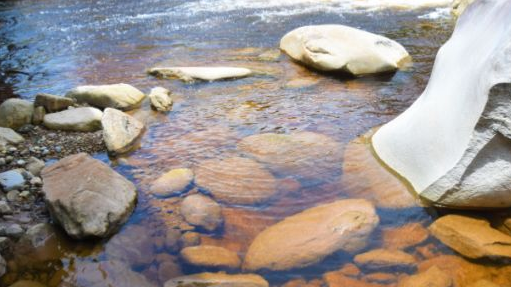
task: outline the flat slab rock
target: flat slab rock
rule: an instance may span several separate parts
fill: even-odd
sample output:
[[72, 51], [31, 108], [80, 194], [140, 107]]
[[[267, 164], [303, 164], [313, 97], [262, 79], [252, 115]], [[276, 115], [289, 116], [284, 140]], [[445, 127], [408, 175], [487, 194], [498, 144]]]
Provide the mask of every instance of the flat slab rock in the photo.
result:
[[340, 71], [355, 75], [360, 75], [396, 71], [409, 56], [405, 48], [396, 42], [385, 37], [350, 27], [341, 25], [318, 25], [316, 26], [307, 26], [296, 29], [288, 33], [281, 39], [280, 48], [293, 59], [305, 65], [321, 71]]
[[347, 199], [311, 208], [290, 217], [266, 229], [257, 236], [248, 249], [243, 266], [245, 270], [253, 271], [262, 269], [275, 270], [286, 270], [304, 267], [314, 264], [337, 251], [344, 251], [350, 253], [358, 252], [366, 246], [366, 241], [379, 222], [379, 218], [376, 213], [374, 207], [369, 201], [361, 199]]
[[96, 131], [101, 129], [101, 120], [104, 113], [100, 110], [95, 108], [89, 107], [80, 107], [82, 108], [77, 108], [54, 113], [47, 114], [44, 116], [43, 123], [48, 129], [57, 130], [73, 131], [88, 132]]
[[107, 237], [116, 231], [128, 218], [134, 208], [137, 196], [136, 189], [132, 183], [102, 162], [91, 157], [84, 153], [69, 156], [42, 170], [43, 190], [48, 208], [54, 220], [58, 222], [70, 236], [76, 238], [99, 237]]
[[367, 269], [377, 270], [394, 268], [407, 269], [412, 269], [416, 266], [417, 262], [415, 258], [411, 255], [402, 251], [398, 250], [384, 249], [376, 249], [358, 255], [354, 257], [354, 262], [358, 265]]
[[227, 287], [268, 287], [269, 285], [267, 281], [259, 275], [253, 274], [237, 274], [233, 275], [222, 273], [201, 273], [197, 274], [191, 275], [174, 278], [170, 280], [165, 283], [164, 287], [191, 287], [204, 286]]
[[485, 257], [492, 258], [511, 258], [511, 237], [491, 227], [489, 222], [485, 220], [458, 215], [447, 215], [436, 220], [429, 228], [432, 234], [443, 243], [463, 255], [469, 258], [481, 258]]
[[101, 108], [114, 108], [122, 110], [132, 110], [140, 105], [145, 96], [140, 90], [128, 84], [120, 83], [121, 84], [101, 85], [93, 86], [95, 85], [81, 86], [75, 88], [66, 93], [66, 97], [74, 99], [79, 103], [86, 103]]
[[221, 80], [246, 77], [252, 74], [252, 71], [250, 69], [234, 67], [157, 67], [149, 70], [149, 74], [161, 77], [172, 78], [177, 78], [183, 81], [188, 82], [193, 82], [194, 80], [211, 81]]

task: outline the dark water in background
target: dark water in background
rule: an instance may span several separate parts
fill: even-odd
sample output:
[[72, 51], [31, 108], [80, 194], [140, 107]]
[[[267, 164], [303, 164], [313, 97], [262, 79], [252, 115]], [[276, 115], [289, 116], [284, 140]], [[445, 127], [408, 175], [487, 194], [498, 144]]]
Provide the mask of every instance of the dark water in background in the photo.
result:
[[[237, 153], [236, 143], [245, 136], [266, 132], [312, 131], [327, 135], [344, 145], [366, 131], [391, 119], [411, 104], [420, 94], [427, 82], [437, 49], [449, 37], [453, 24], [451, 18], [423, 18], [435, 9], [399, 10], [352, 9], [347, 1], [327, 1], [320, 4], [282, 5], [265, 5], [260, 1], [216, 1], [140, 0], [86, 1], [29, 0], [0, 2], [0, 70], [7, 87], [20, 97], [30, 99], [40, 92], [63, 94], [70, 88], [83, 84], [129, 83], [147, 93], [156, 85], [171, 89], [175, 102], [173, 111], [167, 115], [157, 115], [145, 107], [133, 114], [147, 123], [148, 129], [142, 140], [140, 149], [118, 161], [112, 160], [117, 170], [135, 182], [140, 189], [139, 204], [128, 225], [145, 226], [151, 236], [148, 244], [155, 244], [169, 228], [189, 229], [173, 212], [180, 199], [173, 199], [163, 202], [148, 195], [148, 186], [162, 173], [173, 168], [192, 167], [203, 159], [223, 157]], [[257, 56], [268, 51], [275, 51], [282, 35], [295, 28], [306, 24], [344, 24], [387, 36], [401, 43], [413, 57], [413, 66], [392, 75], [354, 79], [343, 79], [317, 74], [292, 63], [283, 55], [276, 61], [260, 61]], [[279, 198], [265, 206], [247, 209], [225, 206], [233, 214], [246, 218], [245, 224], [269, 224], [314, 205], [342, 197], [342, 190], [330, 190], [325, 186], [303, 183], [302, 197], [294, 198]], [[254, 77], [228, 82], [185, 84], [177, 81], [159, 80], [146, 75], [145, 70], [153, 66], [166, 65], [216, 65], [245, 66], [260, 73]], [[72, 246], [61, 256], [61, 264], [43, 266], [41, 271], [19, 267], [20, 277], [37, 279], [56, 287], [60, 279], [76, 272], [69, 262], [110, 259], [102, 250], [109, 244], [105, 241], [93, 246]], [[349, 259], [335, 254], [324, 262], [306, 270], [266, 274], [266, 278], [277, 285], [298, 274], [317, 279], [324, 271], [336, 269]], [[416, 208], [403, 211], [379, 210], [383, 226], [394, 226], [419, 221], [431, 222], [432, 216], [427, 209]], [[159, 265], [155, 262], [133, 268], [153, 280], [157, 280], [154, 270]], [[232, 237], [224, 244], [243, 255], [249, 242], [233, 242]], [[305, 81], [314, 85], [302, 88], [290, 88], [290, 83]], [[202, 271], [188, 266], [182, 266], [184, 274]], [[220, 234], [213, 234], [211, 241], [223, 246]]]

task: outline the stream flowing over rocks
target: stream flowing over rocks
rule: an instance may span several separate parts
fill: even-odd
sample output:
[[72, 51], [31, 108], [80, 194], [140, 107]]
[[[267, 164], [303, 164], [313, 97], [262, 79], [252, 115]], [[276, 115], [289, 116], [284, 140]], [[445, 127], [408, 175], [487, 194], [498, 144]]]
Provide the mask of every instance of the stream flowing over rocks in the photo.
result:
[[[295, 0], [291, 1], [245, 0], [121, 0], [96, 1], [0, 1], [0, 126], [0, 287], [196, 287], [200, 286], [251, 287], [511, 287], [511, 217], [508, 180], [509, 48], [509, 19], [511, 8], [507, 0], [450, 1], [446, 0]], [[399, 170], [379, 142], [393, 125], [405, 121], [389, 139], [396, 158], [411, 162], [413, 176], [429, 178], [421, 190], [415, 177]], [[455, 28], [452, 38], [436, 53]], [[412, 147], [393, 143], [412, 142]], [[426, 87], [423, 97], [415, 98]]]

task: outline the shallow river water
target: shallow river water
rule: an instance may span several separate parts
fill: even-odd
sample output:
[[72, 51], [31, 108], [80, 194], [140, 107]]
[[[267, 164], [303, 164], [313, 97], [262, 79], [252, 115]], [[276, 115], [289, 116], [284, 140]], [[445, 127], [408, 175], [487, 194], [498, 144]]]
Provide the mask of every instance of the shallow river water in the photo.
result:
[[[113, 165], [116, 170], [133, 181], [139, 189], [139, 201], [134, 213], [124, 228], [110, 240], [78, 243], [59, 237], [40, 255], [34, 255], [26, 265], [19, 264], [2, 284], [16, 277], [36, 280], [55, 287], [68, 278], [98, 276], [92, 270], [79, 267], [88, 262], [120, 260], [159, 286], [172, 277], [217, 269], [198, 268], [184, 264], [174, 250], [164, 248], [167, 230], [193, 231], [193, 227], [182, 221], [178, 207], [182, 197], [163, 199], [153, 197], [149, 192], [150, 183], [167, 170], [184, 167], [195, 168], [201, 161], [240, 155], [237, 143], [246, 136], [270, 132], [286, 134], [308, 131], [325, 135], [339, 143], [339, 153], [351, 142], [371, 129], [388, 121], [408, 107], [420, 94], [427, 83], [437, 50], [449, 37], [454, 24], [447, 12], [433, 8], [380, 9], [374, 0], [355, 7], [354, 1], [330, 1], [134, 0], [90, 1], [27, 0], [0, 2], [0, 70], [4, 71], [2, 78], [19, 97], [31, 99], [39, 92], [63, 94], [69, 89], [81, 84], [129, 83], [147, 93], [154, 86], [164, 86], [172, 91], [174, 106], [168, 115], [153, 113], [147, 105], [131, 113], [148, 125], [138, 150], [115, 160], [101, 153], [95, 156]], [[413, 64], [395, 74], [355, 79], [318, 74], [296, 64], [278, 52], [279, 39], [288, 31], [304, 25], [328, 23], [345, 24], [383, 35], [400, 42], [413, 57]], [[343, 178], [343, 161], [333, 162], [327, 159], [316, 159], [307, 165], [311, 173], [329, 170], [305, 179], [297, 175], [277, 176], [281, 185], [278, 194], [265, 203], [249, 207], [222, 204], [225, 223], [222, 229], [213, 233], [198, 230], [203, 244], [223, 246], [243, 256], [254, 237], [266, 227], [307, 208], [341, 198], [365, 196], [347, 192], [347, 187], [359, 184], [357, 176]], [[156, 79], [146, 74], [147, 68], [164, 65], [183, 66], [222, 65], [247, 67], [257, 72], [256, 76], [233, 81], [185, 84], [179, 81]], [[368, 249], [381, 247], [382, 231], [412, 223], [428, 226], [442, 211], [418, 206], [396, 209], [378, 205], [380, 224], [370, 240]], [[295, 278], [321, 279], [325, 272], [337, 270], [352, 260], [352, 255], [337, 253], [310, 267], [292, 271], [260, 273], [275, 287]], [[423, 260], [454, 252], [431, 238], [408, 251]], [[295, 153], [296, 162], [310, 160], [305, 154]], [[471, 279], [467, 274], [459, 283]], [[85, 279], [80, 286], [88, 286]], [[242, 271], [224, 270], [235, 273]]]

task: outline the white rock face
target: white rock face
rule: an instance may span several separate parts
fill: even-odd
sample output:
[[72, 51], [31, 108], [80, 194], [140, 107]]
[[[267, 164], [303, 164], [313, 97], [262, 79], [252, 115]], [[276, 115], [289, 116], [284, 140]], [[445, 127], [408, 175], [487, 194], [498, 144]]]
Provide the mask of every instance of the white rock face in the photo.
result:
[[332, 72], [337, 71], [346, 72], [355, 75], [369, 74], [393, 71], [397, 70], [400, 66], [409, 56], [406, 50], [398, 43], [388, 38], [350, 27], [339, 25], [319, 25], [317, 26], [307, 26], [296, 29], [288, 33], [281, 39], [280, 48], [293, 59], [313, 68], [322, 71]]
[[418, 100], [405, 112], [377, 131], [372, 140], [376, 152], [383, 161], [398, 173], [409, 181], [420, 195], [436, 204], [457, 207], [504, 207], [511, 206], [511, 87], [498, 84], [511, 82], [511, 1], [503, 0], [475, 1], [462, 15], [451, 38], [440, 50], [427, 88]]
[[104, 112], [101, 122], [103, 129], [103, 137], [108, 150], [108, 151], [116, 153], [123, 153], [129, 151], [144, 131], [144, 124], [133, 117], [121, 111], [111, 108], [107, 108]]
[[231, 67], [157, 67], [149, 70], [149, 74], [162, 77], [169, 78], [177, 78], [183, 81], [188, 82], [192, 82], [195, 80], [212, 81], [246, 77], [252, 74], [251, 70], [245, 68]]
[[173, 102], [170, 96], [170, 91], [167, 89], [160, 87], [156, 87], [152, 89], [151, 90], [151, 91], [148, 97], [149, 97], [151, 104], [152, 108], [153, 108], [158, 111], [163, 112], [170, 111], [170, 110], [172, 106]]
[[114, 108], [122, 110], [130, 110], [139, 106], [145, 96], [142, 92], [131, 85], [121, 83], [119, 84], [105, 85], [91, 86], [93, 85], [85, 86], [80, 86], [69, 91], [66, 95], [66, 97], [75, 99], [78, 103], [86, 103], [101, 108]]

